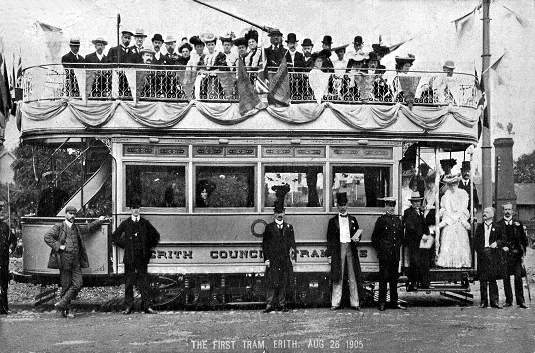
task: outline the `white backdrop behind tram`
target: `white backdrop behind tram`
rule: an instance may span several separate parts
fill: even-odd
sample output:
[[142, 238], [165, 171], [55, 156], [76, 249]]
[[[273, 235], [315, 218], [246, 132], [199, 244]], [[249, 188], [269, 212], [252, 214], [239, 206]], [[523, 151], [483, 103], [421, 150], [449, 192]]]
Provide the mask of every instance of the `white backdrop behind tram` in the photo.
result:
[[[481, 66], [481, 12], [476, 12], [472, 27], [459, 39], [451, 22], [474, 9], [479, 1], [465, 0], [408, 0], [404, 1], [378, 0], [318, 0], [298, 1], [272, 0], [268, 2], [261, 0], [206, 0], [211, 4], [261, 24], [280, 28], [284, 34], [295, 32], [300, 41], [309, 36], [315, 44], [314, 50], [320, 48], [323, 34], [333, 35], [334, 46], [352, 42], [354, 35], [362, 35], [367, 48], [382, 35], [385, 44], [391, 45], [410, 38], [415, 38], [382, 61], [390, 70], [394, 65], [394, 56], [409, 53], [417, 55], [413, 70], [440, 70], [445, 59], [455, 60], [457, 71], [474, 73], [474, 63], [480, 74]], [[65, 40], [60, 56], [68, 51], [68, 37], [78, 36], [82, 39], [81, 53], [85, 55], [93, 51], [90, 40], [98, 36], [104, 36], [110, 43], [106, 49], [116, 44], [116, 14], [121, 13], [123, 27], [129, 29], [144, 28], [148, 36], [145, 44], [149, 45], [152, 34], [173, 35], [178, 39], [207, 31], [220, 35], [230, 31], [240, 34], [247, 25], [189, 0], [97, 0], [93, 1], [73, 0], [3, 0], [0, 9], [0, 32], [9, 67], [11, 63], [11, 52], [22, 52], [23, 66], [43, 64], [47, 48], [39, 29], [34, 26], [36, 20], [62, 29]], [[498, 71], [505, 84], [499, 86], [494, 72], [492, 80], [492, 103], [493, 137], [502, 137], [507, 132], [496, 127], [498, 123], [505, 127], [509, 121], [513, 123], [516, 143], [513, 150], [515, 156], [532, 151], [535, 146], [535, 129], [532, 121], [535, 114], [535, 100], [531, 98], [535, 87], [534, 79], [535, 29], [535, 2], [531, 0], [510, 0], [505, 4], [523, 18], [522, 24], [498, 2], [493, 2], [491, 9], [491, 51], [493, 61], [506, 52]], [[6, 144], [12, 146], [19, 137], [11, 133]], [[479, 159], [480, 151], [476, 150], [475, 158]]]

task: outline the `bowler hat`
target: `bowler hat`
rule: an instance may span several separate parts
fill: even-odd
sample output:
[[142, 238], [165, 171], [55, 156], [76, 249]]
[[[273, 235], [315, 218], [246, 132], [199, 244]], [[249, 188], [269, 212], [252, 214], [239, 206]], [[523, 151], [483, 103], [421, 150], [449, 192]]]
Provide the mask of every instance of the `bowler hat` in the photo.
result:
[[75, 207], [71, 205], [70, 205], [66, 207], [65, 212], [68, 213], [73, 213], [73, 214], [77, 213], [77, 211], [76, 207]]
[[281, 36], [283, 35], [281, 31], [278, 29], [273, 29], [275, 30], [271, 30], [268, 34], [269, 37], [276, 36]]
[[444, 62], [443, 68], [455, 69], [455, 65], [453, 61], [452, 60], [448, 60]]
[[97, 37], [96, 39], [92, 40], [93, 45], [94, 44], [101, 43], [104, 45], [106, 45], [109, 43], [102, 37]]
[[296, 34], [294, 33], [288, 33], [286, 41], [288, 43], [294, 43], [298, 42], [297, 37], [296, 39]]
[[147, 35], [145, 34], [143, 29], [139, 28], [135, 30], [137, 31], [132, 35], [135, 37], [147, 37]]
[[471, 165], [470, 161], [463, 161], [461, 167], [461, 171], [470, 171], [471, 167]]
[[69, 45], [72, 46], [80, 46], [80, 38], [76, 37], [74, 37], [70, 39]]
[[305, 38], [302, 43], [301, 45], [302, 47], [309, 46], [313, 46], [313, 44], [311, 40], [312, 39], [306, 38]]
[[341, 193], [337, 193], [336, 195], [337, 203], [338, 206], [343, 206], [347, 205], [348, 202], [347, 193], [345, 192]]
[[329, 35], [325, 35], [323, 38], [322, 43], [324, 44], [331, 45], [332, 43], [332, 37]]
[[354, 39], [353, 44], [359, 44], [357, 45], [363, 44], [363, 40], [361, 36], [359, 35], [355, 36]]
[[161, 34], [157, 33], [156, 33], [151, 40], [152, 42], [156, 41], [160, 41], [163, 42], [164, 40]]

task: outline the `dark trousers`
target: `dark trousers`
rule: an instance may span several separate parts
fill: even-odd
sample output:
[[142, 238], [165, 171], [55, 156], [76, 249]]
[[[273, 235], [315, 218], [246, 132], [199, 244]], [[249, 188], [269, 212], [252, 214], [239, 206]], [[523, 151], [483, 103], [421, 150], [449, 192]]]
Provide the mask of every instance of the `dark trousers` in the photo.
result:
[[522, 260], [520, 259], [519, 261], [515, 261], [513, 264], [509, 264], [509, 271], [503, 280], [504, 286], [504, 290], [506, 299], [506, 303], [511, 304], [513, 303], [513, 296], [510, 279], [510, 274], [514, 274], [514, 280], [516, 303], [517, 305], [524, 304], [523, 286], [521, 274], [522, 270]]
[[[480, 283], [481, 303], [487, 305], [489, 304], [489, 294], [490, 296], [490, 305], [493, 306], [497, 306], [499, 303], [498, 287], [497, 286], [496, 280], [491, 280], [487, 281], [481, 280]], [[490, 293], [487, 293], [487, 286], [488, 288], [488, 292]]]
[[266, 297], [267, 308], [275, 307], [280, 306], [278, 307], [284, 308], [286, 304], [286, 285], [281, 285], [279, 286], [273, 287], [269, 287], [267, 290], [267, 299]]
[[408, 272], [408, 280], [411, 285], [425, 288], [429, 286], [429, 279], [430, 257], [430, 249], [422, 249], [418, 247], [411, 247], [409, 251], [410, 261], [410, 269]]
[[390, 302], [392, 305], [396, 305], [398, 301], [397, 285], [398, 281], [398, 270], [399, 262], [391, 262], [383, 263], [379, 262], [379, 274], [380, 278], [379, 283], [379, 296], [378, 300], [379, 304], [385, 304], [387, 295], [387, 285], [388, 283], [390, 294]]
[[61, 294], [60, 303], [65, 307], [69, 305], [71, 301], [76, 297], [78, 293], [81, 289], [83, 285], [82, 273], [79, 262], [75, 261], [71, 264], [71, 268], [60, 269]]
[[0, 265], [0, 314], [7, 314], [8, 312], [8, 299], [7, 294], [9, 279], [9, 274], [8, 265], [4, 266]]
[[133, 288], [135, 284], [139, 290], [141, 294], [142, 305], [142, 309], [145, 309], [151, 306], [152, 302], [151, 294], [150, 293], [149, 276], [147, 272], [147, 264], [136, 264], [132, 265], [125, 265], [125, 304], [129, 309], [133, 306], [134, 299], [133, 292]]

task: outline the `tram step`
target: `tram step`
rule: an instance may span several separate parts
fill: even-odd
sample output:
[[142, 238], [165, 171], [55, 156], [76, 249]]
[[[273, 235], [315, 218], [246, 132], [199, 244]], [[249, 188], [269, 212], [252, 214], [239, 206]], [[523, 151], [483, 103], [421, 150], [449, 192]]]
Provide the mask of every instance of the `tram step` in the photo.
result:
[[265, 305], [265, 301], [263, 302], [231, 302], [225, 303], [226, 305], [233, 306], [238, 306], [261, 305]]
[[435, 292], [447, 291], [454, 292], [465, 292], [470, 291], [470, 288], [467, 288], [463, 286], [431, 286], [428, 288], [419, 288], [415, 291], [420, 292], [424, 292], [428, 291]]

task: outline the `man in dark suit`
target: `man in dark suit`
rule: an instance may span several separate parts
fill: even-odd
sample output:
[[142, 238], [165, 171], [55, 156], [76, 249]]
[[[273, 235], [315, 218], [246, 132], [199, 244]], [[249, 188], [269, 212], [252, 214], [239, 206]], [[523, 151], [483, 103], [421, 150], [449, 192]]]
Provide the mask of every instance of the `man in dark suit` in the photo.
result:
[[129, 48], [130, 49], [130, 53], [129, 62], [138, 64], [143, 63], [141, 50], [145, 48], [144, 47], [143, 45], [146, 37], [148, 36], [145, 34], [143, 29], [138, 28], [136, 31], [133, 36], [135, 41], [134, 45]]
[[[503, 271], [501, 264], [501, 253], [502, 249], [505, 244], [502, 238], [502, 230], [493, 222], [494, 210], [492, 207], [486, 207], [483, 212], [483, 223], [477, 225], [474, 240], [474, 248], [477, 253], [477, 267], [478, 278], [480, 282], [481, 301], [480, 308], [487, 308], [489, 304], [489, 293], [490, 295], [490, 306], [499, 309], [503, 308], [499, 304], [499, 295], [496, 280], [503, 277]], [[489, 291], [487, 294], [487, 287]]]
[[79, 87], [73, 68], [82, 68], [83, 66], [84, 60], [83, 56], [79, 54], [80, 42], [80, 38], [71, 38], [69, 44], [70, 48], [70, 52], [61, 57], [61, 61], [65, 69], [66, 81], [65, 80], [66, 85], [65, 89], [68, 96], [77, 97], [80, 95]]
[[108, 97], [111, 92], [111, 70], [104, 70], [103, 66], [97, 64], [107, 63], [107, 58], [103, 51], [108, 43], [101, 36], [92, 41], [95, 47], [95, 52], [88, 54], [85, 58], [86, 67], [89, 69], [100, 69], [96, 71], [93, 71], [95, 76], [91, 89], [90, 96], [95, 97]]
[[8, 314], [8, 298], [7, 294], [10, 277], [9, 272], [9, 256], [15, 249], [17, 245], [17, 238], [9, 228], [8, 224], [3, 221], [4, 208], [3, 203], [0, 207], [0, 315], [4, 314]]
[[307, 68], [311, 68], [314, 64], [311, 62], [313, 46], [311, 39], [307, 38], [305, 38], [301, 44], [303, 52], [303, 55], [305, 59], [305, 63]]
[[154, 50], [154, 58], [152, 64], [155, 65], [162, 65], [166, 64], [165, 55], [161, 53], [160, 49], [161, 49], [162, 46], [164, 41], [162, 35], [158, 33], [155, 33], [151, 41], [152, 41], [153, 46]]
[[342, 297], [343, 279], [346, 266], [349, 280], [350, 302], [352, 309], [356, 310], [360, 310], [359, 292], [361, 270], [358, 256], [357, 243], [359, 242], [362, 231], [358, 232], [359, 226], [356, 218], [347, 212], [347, 205], [348, 201], [346, 193], [337, 193], [337, 205], [339, 213], [329, 220], [327, 235], [327, 249], [326, 254], [331, 264], [331, 277], [332, 283], [331, 310], [336, 310], [340, 309]]
[[[458, 187], [466, 191], [469, 196], [468, 210], [470, 211], [471, 199], [470, 200], [471, 193], [470, 191], [472, 183], [470, 179], [470, 170], [471, 168], [470, 161], [463, 161], [462, 163], [461, 170], [462, 178], [459, 182]], [[473, 191], [473, 202], [474, 214], [479, 206], [479, 202], [477, 190], [474, 186]]]
[[527, 308], [523, 294], [522, 271], [522, 263], [526, 250], [528, 244], [528, 240], [521, 222], [517, 220], [513, 219], [513, 207], [512, 203], [505, 203], [503, 207], [504, 216], [501, 220], [497, 222], [497, 226], [500, 227], [503, 237], [506, 262], [506, 267], [503, 280], [505, 296], [506, 297], [505, 304], [506, 307], [512, 306], [513, 300], [513, 296], [510, 279], [511, 274], [514, 276], [515, 295], [517, 305], [521, 308]]
[[289, 280], [293, 270], [292, 259], [295, 261], [297, 253], [293, 226], [284, 220], [285, 211], [283, 201], [279, 201], [275, 203], [274, 212], [274, 221], [266, 225], [263, 235], [262, 248], [266, 270], [266, 281], [267, 295], [265, 312], [271, 312], [278, 306], [282, 311], [287, 312], [286, 301], [286, 292]]
[[297, 51], [297, 48], [296, 48], [298, 40], [296, 38], [296, 33], [288, 33], [286, 41], [288, 48], [285, 55], [288, 66], [289, 72], [296, 71], [302, 71], [306, 64], [305, 58], [303, 54]]
[[378, 199], [385, 202], [386, 212], [377, 219], [371, 238], [372, 244], [376, 250], [379, 263], [379, 295], [378, 302], [380, 311], [384, 311], [386, 306], [387, 287], [387, 283], [389, 284], [390, 298], [390, 306], [393, 308], [405, 309], [407, 308], [398, 303], [397, 285], [399, 277], [398, 266], [399, 268], [400, 252], [401, 246], [403, 242], [403, 224], [401, 220], [395, 213], [396, 197], [385, 197]]
[[130, 43], [133, 33], [128, 30], [123, 30], [121, 33], [121, 45], [113, 47], [109, 49], [107, 57], [107, 62], [116, 64], [119, 63], [128, 63], [133, 61], [131, 55], [132, 53], [131, 48], [129, 48]]
[[282, 42], [282, 32], [276, 29], [268, 33], [268, 35], [270, 38], [271, 45], [269, 47], [265, 48], [265, 52], [267, 64], [266, 66], [269, 71], [276, 71], [280, 65], [284, 56], [286, 52], [286, 48], [283, 47]]
[[75, 298], [82, 287], [83, 283], [82, 274], [82, 268], [89, 268], [89, 263], [87, 254], [83, 239], [84, 235], [92, 233], [98, 229], [106, 219], [103, 215], [96, 221], [88, 225], [80, 225], [75, 223], [75, 219], [77, 211], [75, 207], [67, 205], [66, 209], [65, 220], [61, 223], [55, 224], [50, 230], [45, 233], [44, 238], [45, 243], [52, 249], [49, 257], [48, 268], [55, 269], [59, 269], [60, 274], [61, 290], [60, 299], [55, 305], [56, 309], [61, 312], [64, 317], [73, 316], [69, 311], [69, 307], [71, 300]]
[[408, 287], [408, 292], [417, 288], [429, 288], [430, 249], [420, 248], [420, 243], [423, 235], [429, 233], [421, 207], [423, 198], [418, 191], [413, 191], [409, 200], [412, 206], [405, 210], [403, 220], [405, 231], [404, 239], [408, 248], [409, 256]]
[[160, 239], [160, 235], [151, 223], [140, 215], [140, 199], [133, 199], [130, 203], [131, 217], [123, 221], [112, 234], [112, 241], [118, 246], [124, 249], [124, 254], [123, 258], [125, 277], [125, 309], [122, 313], [126, 315], [132, 313], [134, 300], [133, 293], [133, 286], [136, 285], [141, 293], [142, 309], [145, 313], [152, 314], [158, 313], [151, 308], [152, 300], [150, 292], [149, 277], [147, 270], [148, 264], [152, 255], [152, 250], [158, 243]]

